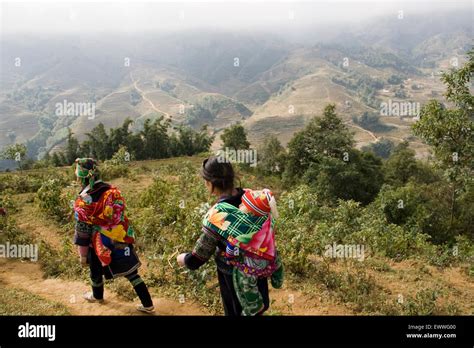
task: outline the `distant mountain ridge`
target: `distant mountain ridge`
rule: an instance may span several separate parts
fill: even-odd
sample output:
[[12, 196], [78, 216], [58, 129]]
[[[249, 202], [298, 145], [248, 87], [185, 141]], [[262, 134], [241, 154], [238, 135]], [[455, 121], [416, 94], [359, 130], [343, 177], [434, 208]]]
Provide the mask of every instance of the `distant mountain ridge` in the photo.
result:
[[[268, 134], [275, 134], [285, 143], [311, 116], [319, 114], [327, 103], [335, 103], [341, 116], [356, 133], [356, 140], [361, 146], [375, 139], [367, 131], [352, 124], [351, 117], [367, 112], [377, 112], [377, 104], [388, 99], [424, 102], [430, 98], [441, 98], [442, 88], [438, 71], [453, 67], [453, 61], [462, 64], [463, 56], [472, 44], [472, 24], [468, 13], [455, 12], [437, 17], [414, 17], [383, 19], [349, 32], [343, 29], [330, 43], [295, 44], [271, 35], [206, 32], [152, 35], [140, 37], [110, 34], [99, 39], [93, 36], [76, 37], [66, 36], [39, 40], [34, 37], [18, 39], [5, 37], [2, 43], [0, 86], [0, 147], [16, 142], [27, 142], [31, 156], [40, 156], [63, 145], [69, 126], [80, 138], [101, 121], [108, 127], [116, 127], [128, 117], [135, 120], [137, 129], [146, 117], [169, 116], [175, 124], [186, 124], [198, 128], [207, 122], [217, 135], [223, 128], [235, 122], [243, 122], [256, 145]], [[58, 115], [56, 105], [65, 101], [80, 103], [95, 103], [95, 118]], [[382, 118], [381, 122], [394, 125], [387, 134], [375, 133], [375, 137], [387, 137], [397, 141], [410, 139], [410, 118]], [[400, 77], [404, 83], [392, 84], [387, 82], [394, 75]]]

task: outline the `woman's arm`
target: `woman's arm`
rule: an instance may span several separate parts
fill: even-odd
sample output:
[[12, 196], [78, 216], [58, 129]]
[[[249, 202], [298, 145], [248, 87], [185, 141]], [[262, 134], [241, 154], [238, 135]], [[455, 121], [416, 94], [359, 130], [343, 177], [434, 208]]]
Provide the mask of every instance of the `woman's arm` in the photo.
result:
[[74, 239], [74, 243], [77, 247], [81, 262], [82, 265], [85, 265], [87, 262], [87, 254], [89, 246], [91, 242], [91, 236], [93, 232], [93, 228], [92, 225], [87, 224], [84, 222], [76, 221], [75, 228]]
[[192, 253], [182, 254], [178, 256], [178, 263], [183, 266], [186, 266], [188, 269], [195, 270], [202, 266], [205, 263], [213, 256], [218, 245], [220, 237], [210, 230], [203, 226], [202, 232], [194, 247]]
[[91, 241], [91, 237], [94, 230], [92, 225], [80, 221], [76, 221], [75, 226], [74, 241], [73, 241], [75, 245], [82, 246], [89, 246], [89, 245]]
[[276, 269], [274, 273], [272, 274], [271, 279], [271, 283], [273, 287], [274, 288], [278, 289], [282, 287], [284, 279], [284, 270], [279, 253], [277, 251], [275, 263], [276, 261]]

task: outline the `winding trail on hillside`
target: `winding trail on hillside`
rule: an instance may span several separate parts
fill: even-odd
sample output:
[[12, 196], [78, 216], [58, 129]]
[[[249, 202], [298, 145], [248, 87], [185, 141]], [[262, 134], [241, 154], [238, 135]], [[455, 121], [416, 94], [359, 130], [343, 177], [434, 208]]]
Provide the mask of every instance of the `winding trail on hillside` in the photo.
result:
[[171, 115], [168, 113], [162, 110], [158, 109], [150, 99], [146, 97], [146, 93], [140, 88], [139, 89], [138, 84], [139, 80], [134, 80], [134, 79], [131, 72], [130, 73], [130, 77], [133, 83], [135, 89], [139, 92], [143, 99], [149, 103], [153, 110], [154, 110], [159, 113], [164, 114], [167, 119], [171, 118]]
[[[424, 143], [416, 141], [409, 140], [408, 142], [411, 143], [416, 144], [427, 147], [428, 145]], [[391, 136], [387, 136], [389, 135], [383, 137], [388, 138], [396, 139], [402, 142], [406, 141], [407, 140], [402, 138]]]
[[358, 129], [363, 131], [367, 133], [376, 141], [378, 141], [378, 137], [372, 132], [361, 127], [353, 124], [353, 123], [347, 122], [343, 123], [345, 124]]
[[[378, 137], [372, 132], [359, 126], [355, 125], [349, 121], [344, 123], [351, 127], [356, 128], [363, 131], [367, 133], [373, 138], [375, 142], [377, 142], [382, 138], [388, 138], [395, 139], [401, 142], [403, 142], [407, 140], [399, 137], [398, 137], [387, 135], [385, 135]], [[422, 143], [423, 142], [409, 140], [408, 142], [410, 143], [417, 144], [423, 146], [427, 146], [426, 144]]]

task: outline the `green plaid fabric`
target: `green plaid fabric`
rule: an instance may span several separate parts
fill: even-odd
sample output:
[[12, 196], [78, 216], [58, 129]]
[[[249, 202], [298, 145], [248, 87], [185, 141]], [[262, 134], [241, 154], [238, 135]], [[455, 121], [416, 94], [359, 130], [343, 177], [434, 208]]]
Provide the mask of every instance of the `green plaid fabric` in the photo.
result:
[[[214, 232], [227, 240], [230, 244], [240, 246], [240, 243], [248, 243], [251, 239], [253, 234], [261, 230], [263, 225], [268, 218], [267, 216], [255, 216], [240, 211], [237, 207], [225, 202], [220, 202], [213, 206], [208, 212], [203, 220], [203, 228]], [[242, 314], [252, 316], [261, 312], [264, 307], [263, 299], [258, 287], [258, 275], [254, 275], [247, 271], [249, 269], [255, 269], [264, 270], [271, 266], [270, 261], [261, 259], [255, 259], [243, 256], [243, 254], [239, 252], [238, 262], [245, 267], [244, 271], [240, 266], [233, 267], [232, 272], [233, 285], [238, 299], [242, 307]], [[278, 269], [271, 275], [271, 281], [274, 286], [281, 287], [283, 282], [283, 268], [277, 252], [275, 261]], [[211, 248], [204, 247], [213, 238], [207, 236], [200, 239], [199, 248], [192, 253], [201, 252], [203, 256], [208, 256]], [[271, 223], [273, 228], [275, 222], [273, 218]], [[207, 253], [201, 251], [206, 249]]]
[[[229, 241], [229, 237], [239, 240], [241, 236], [257, 232], [262, 228], [263, 223], [267, 220], [267, 216], [260, 216], [260, 217], [245, 213], [241, 211], [236, 207], [226, 202], [221, 202], [216, 204], [213, 208], [209, 210], [203, 220], [203, 225], [213, 231], [217, 233]], [[220, 213], [225, 213], [225, 222], [229, 223], [227, 228], [223, 230], [215, 224], [215, 213], [216, 209]], [[273, 228], [274, 221], [272, 221], [272, 226]], [[210, 215], [214, 212], [213, 216]], [[212, 223], [209, 219], [213, 221]]]

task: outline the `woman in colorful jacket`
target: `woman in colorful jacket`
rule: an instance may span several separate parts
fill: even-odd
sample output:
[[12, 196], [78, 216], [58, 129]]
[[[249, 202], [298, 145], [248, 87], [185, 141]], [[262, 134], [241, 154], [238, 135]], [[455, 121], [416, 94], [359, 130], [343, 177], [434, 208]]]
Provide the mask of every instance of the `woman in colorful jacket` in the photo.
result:
[[257, 191], [234, 188], [234, 171], [231, 163], [223, 161], [216, 157], [211, 157], [203, 162], [201, 175], [210, 194], [218, 197], [217, 202], [207, 213], [203, 220], [202, 232], [192, 252], [178, 255], [177, 260], [178, 264], [192, 270], [196, 270], [205, 263], [214, 255], [217, 268], [218, 279], [225, 315], [229, 316], [252, 315], [262, 315], [269, 307], [268, 277], [274, 288], [281, 288], [283, 281], [283, 268], [275, 247], [274, 232], [274, 219], [277, 215], [274, 197], [269, 190]]
[[153, 303], [146, 285], [137, 272], [141, 264], [134, 250], [134, 233], [125, 214], [125, 202], [119, 190], [115, 187], [100, 180], [98, 167], [96, 161], [91, 158], [78, 158], [76, 162], [75, 174], [82, 186], [82, 190], [79, 194], [74, 204], [74, 215], [76, 220], [74, 242], [77, 245], [82, 265], [89, 264], [92, 291], [83, 295], [88, 302], [103, 302], [104, 286], [103, 278], [108, 279], [124, 276], [130, 281], [141, 302], [137, 310], [146, 313], [154, 313]]

